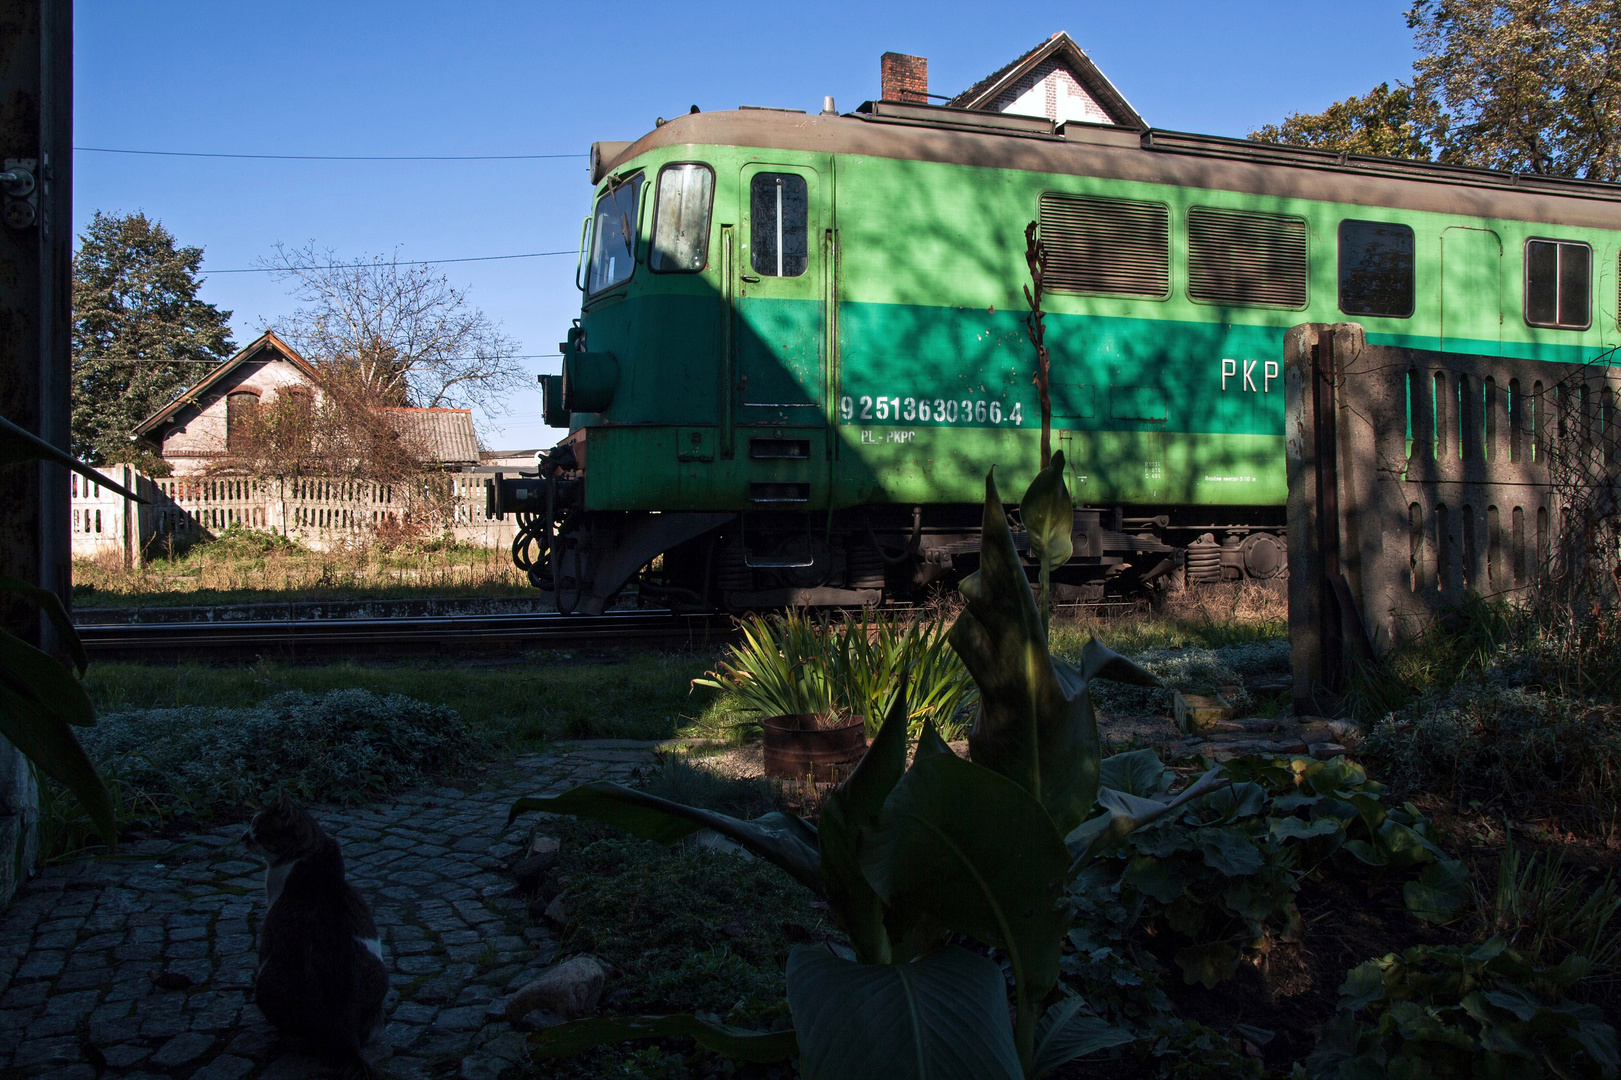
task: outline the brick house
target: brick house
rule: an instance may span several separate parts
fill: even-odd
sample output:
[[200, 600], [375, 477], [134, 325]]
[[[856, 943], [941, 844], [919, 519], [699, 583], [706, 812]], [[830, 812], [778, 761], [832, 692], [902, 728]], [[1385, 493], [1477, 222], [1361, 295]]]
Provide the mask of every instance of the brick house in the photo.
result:
[[[252, 411], [282, 395], [304, 395], [312, 406], [321, 402], [319, 378], [314, 369], [297, 351], [269, 330], [211, 370], [178, 397], [138, 425], [132, 433], [168, 463], [176, 476], [204, 476], [229, 461]], [[378, 409], [404, 434], [423, 446], [429, 459], [442, 468], [455, 469], [479, 464], [479, 448], [470, 410], [441, 408], [421, 409]]]
[[[1058, 123], [1074, 121], [1145, 130], [1148, 124], [1068, 34], [1060, 31], [956, 96], [942, 101], [948, 107], [980, 111], [1044, 117]], [[941, 96], [928, 94], [927, 59], [890, 52], [881, 57], [881, 100], [922, 104]]]

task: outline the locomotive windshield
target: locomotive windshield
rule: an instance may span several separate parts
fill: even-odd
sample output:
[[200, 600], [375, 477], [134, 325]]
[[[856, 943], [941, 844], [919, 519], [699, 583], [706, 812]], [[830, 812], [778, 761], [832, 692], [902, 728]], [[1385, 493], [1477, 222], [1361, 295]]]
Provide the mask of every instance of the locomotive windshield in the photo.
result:
[[665, 166], [659, 175], [650, 260], [651, 269], [656, 272], [697, 272], [703, 270], [706, 263], [714, 178], [708, 166], [688, 163]]
[[631, 277], [634, 267], [633, 254], [639, 195], [644, 178], [639, 173], [628, 181], [612, 187], [599, 198], [592, 226], [592, 243], [586, 293], [594, 294], [624, 282]]
[[750, 198], [752, 268], [756, 273], [764, 276], [793, 277], [805, 273], [808, 250], [808, 188], [803, 176], [786, 173], [759, 173], [752, 178]]

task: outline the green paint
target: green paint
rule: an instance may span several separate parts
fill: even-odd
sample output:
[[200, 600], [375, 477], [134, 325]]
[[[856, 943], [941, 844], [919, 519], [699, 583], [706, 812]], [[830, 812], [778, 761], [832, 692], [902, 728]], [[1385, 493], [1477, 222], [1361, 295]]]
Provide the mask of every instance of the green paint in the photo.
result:
[[[636, 270], [628, 282], [586, 303], [581, 317], [590, 352], [612, 352], [621, 370], [613, 402], [606, 412], [572, 417], [588, 434], [588, 505], [602, 509], [742, 509], [752, 481], [810, 483], [812, 507], [978, 501], [985, 469], [998, 464], [1008, 490], [1018, 490], [1033, 474], [1039, 416], [1025, 323], [1023, 230], [1046, 190], [1160, 202], [1172, 214], [1171, 292], [1163, 299], [1047, 293], [1056, 441], [1069, 459], [1078, 503], [1277, 505], [1285, 500], [1282, 422], [1281, 341], [1292, 324], [1346, 320], [1337, 307], [1337, 233], [1341, 219], [1400, 221], [1414, 228], [1416, 303], [1411, 319], [1360, 317], [1371, 343], [1563, 361], [1590, 360], [1617, 343], [1617, 269], [1621, 231], [1549, 229], [1539, 224], [959, 165], [735, 147], [665, 147], [638, 160], [650, 179], [665, 162], [708, 161], [717, 172], [708, 267], [698, 274], [651, 274], [646, 262], [653, 201], [642, 201]], [[1307, 220], [1310, 263], [1307, 304], [1299, 309], [1216, 307], [1187, 298], [1186, 216], [1192, 205], [1286, 213]], [[1585, 332], [1527, 327], [1520, 313], [1526, 239], [1551, 236], [1588, 241], [1594, 247], [1594, 324]], [[749, 179], [758, 171], [798, 173], [810, 192], [806, 272], [776, 279], [752, 266]], [[814, 443], [809, 462], [751, 460], [748, 438], [781, 430]], [[722, 225], [734, 242], [731, 281], [722, 280]], [[728, 318], [733, 348], [729, 367], [721, 362]], [[717, 427], [729, 412], [737, 425], [729, 438]]]

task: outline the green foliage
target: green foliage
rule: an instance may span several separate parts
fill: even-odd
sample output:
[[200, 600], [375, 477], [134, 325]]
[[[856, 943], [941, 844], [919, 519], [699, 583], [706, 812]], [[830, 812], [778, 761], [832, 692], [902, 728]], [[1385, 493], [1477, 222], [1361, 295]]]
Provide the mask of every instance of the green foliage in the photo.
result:
[[1563, 854], [1525, 858], [1510, 836], [1508, 847], [1498, 865], [1496, 888], [1478, 896], [1479, 916], [1486, 931], [1501, 936], [1532, 964], [1551, 964], [1573, 954], [1588, 958], [1594, 975], [1610, 975], [1621, 957], [1621, 922], [1614, 918], [1621, 905], [1621, 892], [1612, 869], [1595, 878], [1566, 869]]
[[1586, 972], [1586, 960], [1574, 956], [1555, 967], [1538, 967], [1496, 937], [1479, 946], [1417, 947], [1359, 965], [1350, 972], [1340, 990], [1339, 1010], [1302, 1071], [1311, 1076], [1344, 1080], [1373, 1076], [1454, 1078], [1497, 1077], [1615, 1077], [1618, 1063], [1615, 1032], [1597, 1006], [1572, 1001], [1564, 995]]
[[[1432, 843], [1428, 824], [1412, 806], [1386, 807], [1383, 786], [1370, 780], [1359, 766], [1344, 760], [1238, 758], [1223, 766], [1231, 785], [1193, 800], [1107, 847], [1072, 888], [1111, 897], [1180, 947], [1175, 957], [1186, 982], [1214, 986], [1229, 977], [1246, 950], [1266, 949], [1270, 940], [1299, 941], [1303, 927], [1294, 899], [1302, 880], [1331, 859], [1400, 872], [1422, 867], [1423, 873], [1408, 892], [1410, 905], [1437, 922], [1453, 918], [1468, 899], [1461, 868]], [[1130, 790], [1105, 787], [1105, 791], [1152, 801], [1165, 789], [1167, 775], [1151, 750], [1137, 750], [1105, 761], [1105, 781], [1130, 785]]]
[[483, 750], [454, 711], [398, 695], [380, 696], [358, 688], [319, 695], [291, 691], [250, 708], [191, 707], [109, 713], [85, 738], [86, 749], [99, 761], [116, 763], [122, 781], [154, 798], [181, 801], [192, 807], [241, 807], [273, 791], [285, 791], [299, 801], [355, 803], [424, 782], [436, 772], [468, 760]]
[[134, 427], [207, 372], [207, 363], [223, 360], [233, 349], [229, 325], [230, 313], [198, 299], [203, 249], [177, 246], [172, 233], [142, 213], [104, 214], [97, 210], [86, 229], [73, 260], [72, 444], [74, 453], [94, 463], [134, 460], [129, 436]]
[[[33, 766], [71, 791], [108, 847], [116, 846], [115, 817], [109, 792], [74, 733], [74, 726], [87, 727], [96, 723], [95, 710], [83, 685], [70, 670], [48, 654], [0, 628], [0, 735], [16, 747]], [[0, 575], [0, 590], [36, 608], [47, 618], [82, 678], [89, 660], [60, 598], [51, 591], [8, 575]], [[56, 462], [125, 494], [131, 494], [57, 448], [10, 421], [0, 418], [0, 465], [44, 460]]]
[[689, 687], [690, 678], [703, 670], [703, 660], [684, 653], [621, 653], [598, 660], [577, 659], [566, 653], [544, 652], [525, 664], [477, 665], [418, 658], [397, 663], [341, 663], [313, 666], [268, 662], [234, 668], [189, 664], [162, 666], [127, 663], [97, 663], [84, 680], [99, 711], [195, 706], [253, 707], [290, 690], [316, 694], [342, 689], [364, 689], [379, 695], [399, 694], [456, 711], [490, 746], [520, 754], [544, 749], [549, 741], [567, 738], [663, 739], [678, 734], [685, 711], [696, 711]]
[[[589, 816], [670, 845], [702, 825], [728, 836], [820, 892], [851, 939], [853, 959], [801, 945], [789, 958], [788, 989], [803, 1072], [832, 1079], [873, 1075], [872, 1062], [915, 1076], [1032, 1075], [1125, 1037], [1062, 1001], [1040, 1008], [1056, 985], [1066, 920], [1055, 906], [1067, 879], [1090, 858], [1092, 843], [1122, 835], [1180, 807], [1176, 797], [1109, 805], [1093, 830], [1065, 839], [1092, 811], [1101, 772], [1099, 740], [1087, 686], [1096, 678], [1153, 682], [1149, 674], [1092, 640], [1074, 667], [1053, 658], [993, 480], [987, 479], [980, 570], [962, 586], [969, 604], [950, 632], [951, 644], [975, 679], [982, 699], [968, 762], [956, 757], [927, 720], [922, 725], [911, 767], [907, 767], [908, 698], [901, 687], [867, 755], [824, 806], [820, 831], [786, 814], [769, 814], [747, 821], [659, 799], [645, 792], [598, 781], [555, 798], [518, 800], [511, 814], [533, 810]], [[970, 934], [1007, 957], [1013, 988], [1014, 1022], [1009, 1043], [1004, 980], [994, 964], [949, 943], [953, 933]], [[1210, 790], [1203, 782], [1182, 794], [1188, 800]]]
[[1428, 159], [1432, 154], [1417, 117], [1417, 100], [1411, 87], [1399, 85], [1393, 90], [1384, 82], [1360, 97], [1354, 96], [1332, 104], [1319, 114], [1290, 113], [1280, 125], [1266, 125], [1248, 135], [1253, 141], [1315, 147], [1345, 153], [1402, 158]]
[[1133, 660], [1157, 679], [1160, 686], [1149, 687], [1121, 684], [1100, 685], [1094, 692], [1094, 704], [1111, 715], [1161, 715], [1171, 713], [1171, 691], [1208, 694], [1228, 686], [1228, 699], [1240, 716], [1246, 714], [1257, 702], [1243, 687], [1245, 681], [1259, 675], [1288, 672], [1290, 663], [1288, 641], [1280, 641], [1232, 644], [1215, 648], [1181, 647], [1151, 649], [1134, 655]]
[[764, 717], [807, 713], [865, 717], [869, 734], [874, 734], [898, 694], [903, 673], [909, 681], [910, 728], [915, 738], [926, 718], [950, 738], [958, 737], [963, 726], [961, 715], [974, 699], [974, 686], [965, 668], [948, 646], [945, 631], [932, 622], [872, 611], [835, 621], [828, 616], [791, 611], [781, 615], [748, 617], [739, 623], [744, 640], [729, 648], [726, 659], [693, 684], [729, 692], [743, 710]]
[[1546, 690], [1485, 684], [1472, 680], [1429, 694], [1377, 724], [1362, 747], [1363, 756], [1403, 788], [1515, 807], [1534, 799], [1555, 799], [1599, 812], [1614, 811], [1616, 786], [1621, 782], [1621, 719], [1612, 708], [1595, 706]]

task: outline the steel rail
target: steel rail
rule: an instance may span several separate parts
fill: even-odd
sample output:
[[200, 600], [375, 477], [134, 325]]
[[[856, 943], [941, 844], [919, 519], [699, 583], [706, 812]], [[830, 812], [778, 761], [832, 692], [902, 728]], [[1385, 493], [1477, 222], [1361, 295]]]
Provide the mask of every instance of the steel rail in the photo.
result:
[[314, 656], [359, 652], [487, 651], [498, 648], [646, 645], [695, 645], [728, 640], [733, 624], [730, 617], [662, 611], [630, 611], [583, 617], [546, 613], [190, 622], [177, 623], [84, 624], [76, 628], [89, 656], [98, 659], [155, 659], [165, 655], [186, 658], [272, 653]]

